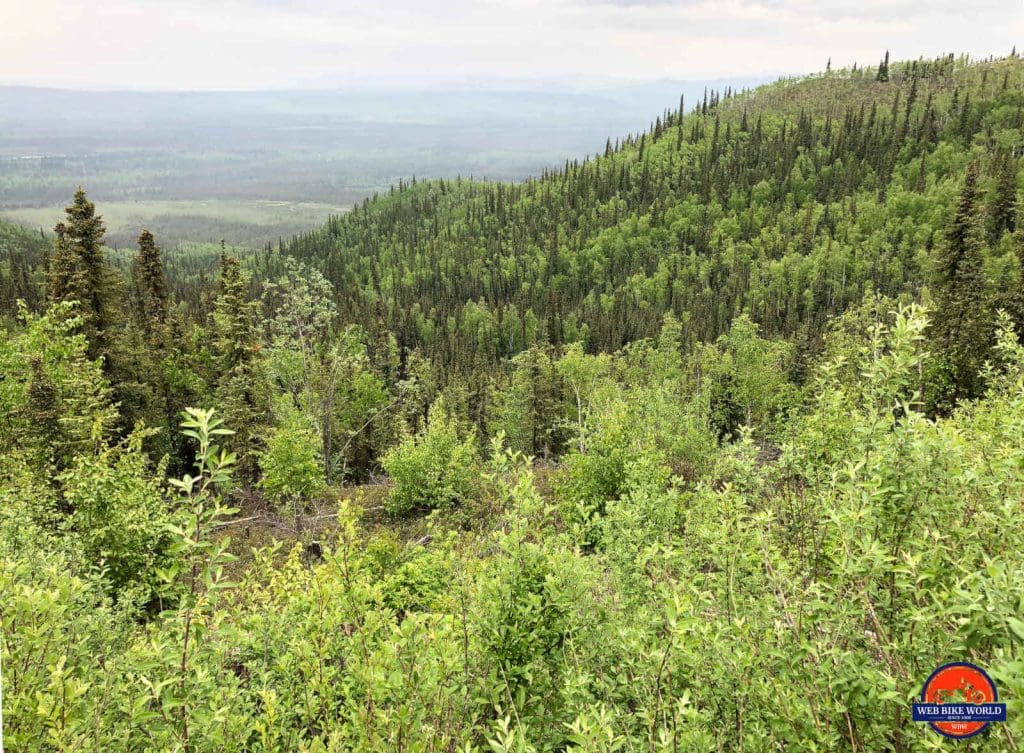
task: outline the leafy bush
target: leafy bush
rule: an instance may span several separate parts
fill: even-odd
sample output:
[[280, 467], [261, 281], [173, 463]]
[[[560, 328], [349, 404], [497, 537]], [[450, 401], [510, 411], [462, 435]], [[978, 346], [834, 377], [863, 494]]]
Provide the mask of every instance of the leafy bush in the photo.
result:
[[136, 432], [122, 445], [111, 447], [103, 444], [95, 454], [80, 455], [59, 480], [63, 490], [62, 501], [71, 512], [58, 527], [67, 538], [65, 545], [76, 550], [103, 575], [114, 594], [132, 588], [144, 602], [158, 594], [163, 585], [156, 572], [167, 564], [171, 542], [168, 526], [175, 520], [174, 511], [166, 498], [161, 482], [162, 468], [150, 469], [142, 450], [143, 432]]
[[323, 461], [320, 437], [305, 414], [286, 406], [278, 425], [270, 431], [265, 440], [265, 446], [258, 456], [263, 478], [258, 483], [269, 499], [280, 509], [295, 515], [300, 512], [300, 506], [321, 494], [325, 487]]
[[603, 515], [609, 502], [628, 496], [640, 478], [629, 469], [643, 466], [653, 472], [649, 479], [663, 479], [662, 491], [667, 490], [673, 473], [690, 480], [704, 472], [716, 444], [709, 428], [704, 401], [684, 393], [677, 381], [656, 382], [652, 384], [610, 391], [601, 397], [585, 428], [582, 438], [583, 451], [575, 450], [568, 455], [554, 482], [566, 518], [578, 533], [580, 543], [596, 544], [601, 534], [593, 525], [595, 518]]
[[384, 605], [402, 614], [413, 611], [442, 611], [450, 607], [453, 555], [450, 543], [432, 544], [429, 549], [421, 546], [412, 547], [400, 563], [384, 576], [381, 586]]
[[474, 440], [470, 437], [462, 439], [455, 419], [447, 414], [443, 404], [437, 403], [431, 410], [425, 427], [421, 433], [406, 437], [383, 457], [382, 465], [394, 484], [386, 505], [389, 512], [398, 515], [453, 506], [469, 497], [478, 486], [481, 468], [478, 451]]

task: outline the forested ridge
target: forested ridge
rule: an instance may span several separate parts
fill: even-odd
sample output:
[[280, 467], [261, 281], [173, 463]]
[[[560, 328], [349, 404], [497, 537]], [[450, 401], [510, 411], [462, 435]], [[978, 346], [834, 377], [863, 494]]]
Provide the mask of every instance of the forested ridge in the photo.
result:
[[1009, 712], [963, 747], [1014, 752], [1024, 741], [1024, 344], [1024, 223], [1018, 221], [1024, 124], [1024, 65], [1015, 53], [981, 62], [953, 56], [825, 72], [744, 92], [717, 92], [659, 115], [649, 130], [520, 184], [438, 179], [405, 182], [305, 235], [257, 250], [200, 245], [169, 253], [143, 228], [134, 253], [107, 249], [102, 212], [80, 187], [51, 236], [0, 223], [0, 610], [4, 742], [11, 751], [765, 751], [925, 751], [946, 743], [910, 713], [924, 681], [941, 663], [966, 660], [988, 669]]
[[771, 336], [819, 335], [824, 323], [872, 290], [889, 295], [919, 291], [930, 280], [934, 247], [970, 160], [983, 161], [992, 196], [990, 237], [997, 241], [1008, 223], [997, 205], [1012, 201], [1001, 173], [1015, 170], [1023, 115], [1020, 90], [1024, 69], [1016, 57], [980, 64], [953, 57], [889, 65], [881, 77], [876, 68], [830, 72], [800, 80], [787, 80], [746, 93], [710, 92], [691, 114], [666, 110], [647, 132], [607, 146], [603, 155], [567, 163], [564, 168], [518, 185], [429, 180], [402, 186], [286, 246], [288, 255], [318, 264], [341, 295], [342, 315], [369, 327], [382, 319], [404, 346], [420, 346], [445, 363], [466, 364], [479, 354], [491, 362], [538, 343], [585, 342], [589, 349], [607, 351], [657, 333], [667, 311], [682, 319], [690, 345], [725, 333], [733, 317], [746, 310]]

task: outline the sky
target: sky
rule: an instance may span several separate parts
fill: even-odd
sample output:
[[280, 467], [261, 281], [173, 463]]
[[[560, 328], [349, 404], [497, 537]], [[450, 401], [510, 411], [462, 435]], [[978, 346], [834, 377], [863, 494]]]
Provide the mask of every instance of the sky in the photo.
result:
[[976, 56], [1003, 55], [1024, 38], [1024, 0], [499, 0], [67, 0], [0, 0], [0, 84], [95, 88], [183, 90], [323, 88], [354, 86], [430, 88], [465, 85], [587, 83], [672, 79], [695, 80], [807, 73], [823, 69], [829, 57], [837, 68], [855, 62], [874, 65], [888, 48], [896, 59], [963, 51]]

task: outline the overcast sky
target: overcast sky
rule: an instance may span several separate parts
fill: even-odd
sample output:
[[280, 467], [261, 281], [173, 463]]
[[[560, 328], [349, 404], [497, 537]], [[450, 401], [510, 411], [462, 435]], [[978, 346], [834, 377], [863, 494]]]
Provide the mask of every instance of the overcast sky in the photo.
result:
[[837, 67], [854, 61], [875, 64], [886, 47], [898, 58], [954, 51], [979, 55], [1006, 54], [1014, 43], [1024, 42], [1024, 2], [1020, 0], [679, 0], [225, 0], [0, 0], [0, 83], [131, 89], [227, 89], [308, 88], [354, 85], [446, 85], [466, 80], [548, 81], [622, 79], [705, 79], [809, 72], [823, 68], [829, 56]]

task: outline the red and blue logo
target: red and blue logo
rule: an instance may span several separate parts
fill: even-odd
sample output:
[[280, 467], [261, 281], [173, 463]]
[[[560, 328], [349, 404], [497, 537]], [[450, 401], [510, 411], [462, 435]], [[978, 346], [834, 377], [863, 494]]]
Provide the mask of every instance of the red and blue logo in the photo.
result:
[[920, 702], [913, 704], [913, 721], [926, 722], [937, 732], [947, 737], [958, 739], [971, 737], [984, 731], [991, 722], [1006, 722], [1006, 703], [998, 703], [998, 694], [994, 683], [985, 671], [975, 665], [963, 661], [944, 665], [935, 670], [925, 683], [922, 689]]

